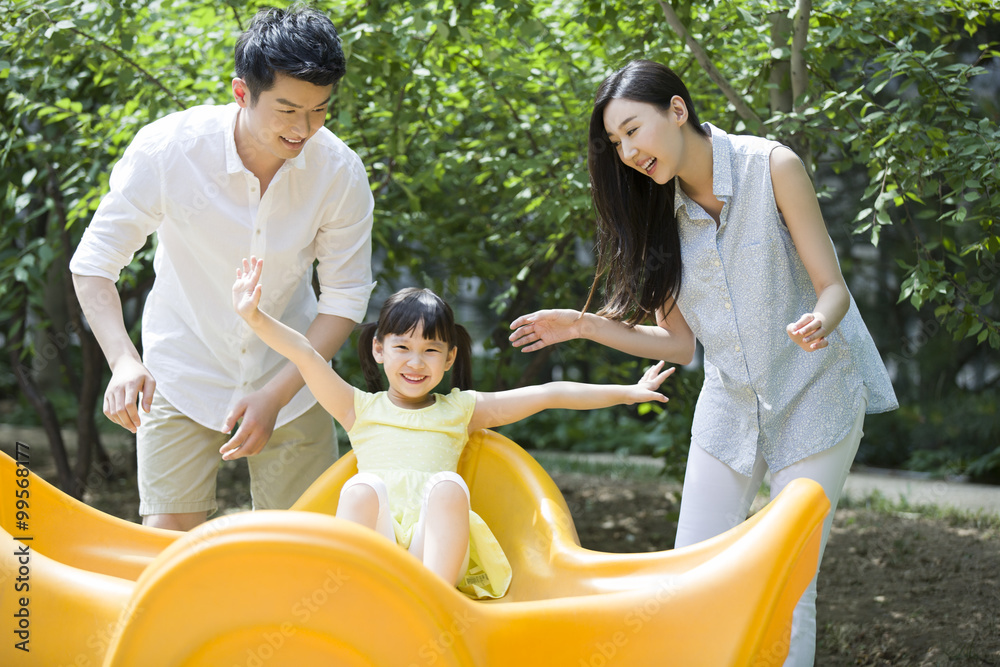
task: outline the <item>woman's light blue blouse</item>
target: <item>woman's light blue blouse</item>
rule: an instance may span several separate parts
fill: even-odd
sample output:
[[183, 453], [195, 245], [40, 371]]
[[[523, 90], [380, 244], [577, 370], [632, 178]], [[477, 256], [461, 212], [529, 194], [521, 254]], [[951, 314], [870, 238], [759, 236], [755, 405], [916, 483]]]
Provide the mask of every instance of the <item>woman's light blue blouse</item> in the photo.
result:
[[889, 376], [852, 296], [849, 310], [822, 350], [807, 353], [791, 341], [785, 327], [816, 307], [817, 295], [776, 205], [771, 182], [770, 152], [781, 144], [755, 137], [728, 134], [707, 123], [713, 142], [713, 192], [724, 204], [718, 224], [676, 184], [675, 209], [681, 241], [682, 283], [676, 304], [704, 349], [705, 381], [696, 406], [692, 431], [692, 445], [697, 445], [741, 474], [750, 475], [759, 449], [772, 472], [837, 444], [849, 432], [863, 396], [863, 385], [870, 391], [867, 413], [880, 413], [898, 407]]

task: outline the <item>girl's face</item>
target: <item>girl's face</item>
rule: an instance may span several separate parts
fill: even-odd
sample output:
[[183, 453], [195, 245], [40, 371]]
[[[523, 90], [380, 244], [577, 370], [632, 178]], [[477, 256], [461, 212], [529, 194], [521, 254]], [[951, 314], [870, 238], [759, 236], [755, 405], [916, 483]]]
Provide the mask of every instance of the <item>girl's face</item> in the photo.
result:
[[604, 124], [608, 137], [624, 164], [648, 176], [661, 185], [666, 184], [677, 175], [682, 161], [684, 138], [681, 128], [687, 120], [687, 109], [680, 96], [673, 96], [670, 108], [662, 112], [652, 104], [621, 98], [612, 99], [604, 109]]
[[389, 398], [396, 406], [413, 409], [421, 408], [433, 404], [433, 399], [430, 394], [454, 363], [458, 349], [450, 348], [445, 341], [423, 338], [422, 325], [418, 324], [415, 329], [405, 334], [392, 334], [385, 336], [383, 340], [373, 339], [373, 356], [376, 362], [382, 364], [389, 383]]

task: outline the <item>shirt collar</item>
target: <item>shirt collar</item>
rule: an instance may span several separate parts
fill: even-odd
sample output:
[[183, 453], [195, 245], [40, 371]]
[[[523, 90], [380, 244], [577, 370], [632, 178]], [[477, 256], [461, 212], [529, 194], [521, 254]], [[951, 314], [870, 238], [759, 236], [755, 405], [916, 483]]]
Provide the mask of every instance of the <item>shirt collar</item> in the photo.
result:
[[310, 138], [294, 158], [286, 159], [285, 162], [284, 168], [306, 169], [306, 151], [309, 150], [309, 143], [315, 139], [315, 135]]
[[[728, 133], [716, 127], [710, 123], [706, 122], [701, 125], [712, 136], [713, 164], [713, 193], [720, 198], [729, 198], [732, 194], [733, 186], [731, 157], [732, 153], [732, 146]], [[691, 200], [683, 191], [675, 176], [675, 187], [674, 210], [675, 215], [682, 205], [686, 207]]]
[[227, 173], [232, 174], [242, 172], [245, 168], [238, 153], [235, 142], [235, 131], [240, 107], [235, 103], [231, 103], [227, 105], [227, 110], [229, 111], [228, 130], [225, 134], [226, 162]]
[[[225, 133], [226, 151], [226, 166], [228, 174], [240, 173], [246, 169], [238, 153], [235, 142], [235, 133], [240, 107], [235, 103], [231, 103], [226, 107], [230, 112], [228, 132]], [[308, 148], [308, 142], [294, 158], [286, 159], [279, 171], [292, 167], [299, 169], [305, 169], [307, 165], [305, 153]]]

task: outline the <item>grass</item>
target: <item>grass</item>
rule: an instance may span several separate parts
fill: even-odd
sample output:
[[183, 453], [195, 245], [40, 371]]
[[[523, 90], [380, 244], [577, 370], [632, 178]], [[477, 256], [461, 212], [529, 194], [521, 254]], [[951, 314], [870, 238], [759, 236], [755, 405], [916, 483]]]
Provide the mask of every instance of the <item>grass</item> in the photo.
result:
[[[662, 468], [656, 461], [609, 455], [592, 455], [537, 450], [529, 452], [548, 473], [573, 473], [593, 475], [615, 480], [681, 482], [665, 475]], [[983, 510], [973, 511], [932, 504], [912, 504], [904, 497], [897, 501], [891, 500], [877, 490], [865, 496], [854, 498], [845, 496], [840, 499], [837, 509], [865, 509], [884, 514], [915, 518], [919, 517], [941, 521], [952, 527], [973, 528], [980, 530], [1000, 530], [1000, 516]], [[766, 499], [769, 495], [769, 488], [766, 482], [759, 493]]]
[[529, 453], [548, 473], [580, 474], [593, 475], [615, 480], [680, 482], [666, 476], [661, 465], [654, 461], [611, 455], [598, 455], [580, 454], [534, 450]]
[[855, 498], [842, 497], [838, 505], [838, 509], [862, 509], [874, 511], [878, 513], [915, 518], [923, 518], [941, 521], [952, 527], [974, 528], [978, 530], [1000, 530], [1000, 516], [983, 510], [972, 511], [950, 507], [945, 507], [935, 504], [912, 504], [904, 497], [897, 501], [890, 500], [877, 490], [863, 497]]

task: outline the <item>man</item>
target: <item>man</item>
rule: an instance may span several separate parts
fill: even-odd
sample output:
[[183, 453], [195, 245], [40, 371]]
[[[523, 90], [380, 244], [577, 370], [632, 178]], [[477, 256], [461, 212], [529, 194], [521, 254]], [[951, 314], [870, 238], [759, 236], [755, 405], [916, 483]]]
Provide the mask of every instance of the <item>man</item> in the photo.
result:
[[[323, 126], [332, 89], [346, 69], [337, 31], [326, 16], [309, 8], [261, 9], [235, 47], [234, 105], [197, 107], [170, 115], [142, 128], [111, 173], [109, 194], [103, 199], [70, 264], [78, 298], [113, 372], [103, 403], [108, 419], [137, 434], [140, 510], [145, 525], [184, 530], [197, 526], [216, 508], [216, 475], [220, 458], [248, 457], [254, 508], [286, 509], [338, 456], [331, 417], [316, 403], [294, 366], [268, 349], [238, 317], [231, 307], [231, 284], [243, 256], [266, 258], [270, 313], [303, 333], [328, 360], [364, 317], [373, 285], [370, 266], [373, 201], [365, 170], [358, 156]], [[158, 243], [154, 260], [156, 278], [142, 314], [142, 359], [127, 334], [116, 284], [121, 270], [155, 230]], [[311, 285], [314, 259], [320, 287], [318, 304]]]

